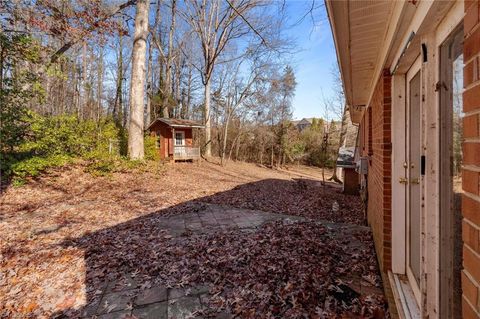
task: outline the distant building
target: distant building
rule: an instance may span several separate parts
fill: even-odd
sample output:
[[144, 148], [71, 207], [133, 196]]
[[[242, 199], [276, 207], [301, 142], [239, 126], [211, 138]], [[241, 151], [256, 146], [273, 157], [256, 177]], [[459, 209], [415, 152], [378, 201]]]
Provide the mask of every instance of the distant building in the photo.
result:
[[296, 126], [299, 131], [302, 131], [311, 126], [313, 122], [313, 118], [304, 118], [301, 120], [297, 122]]
[[312, 126], [314, 118], [303, 118], [300, 120], [295, 120], [291, 121], [292, 125], [298, 129], [300, 131], [302, 131]]

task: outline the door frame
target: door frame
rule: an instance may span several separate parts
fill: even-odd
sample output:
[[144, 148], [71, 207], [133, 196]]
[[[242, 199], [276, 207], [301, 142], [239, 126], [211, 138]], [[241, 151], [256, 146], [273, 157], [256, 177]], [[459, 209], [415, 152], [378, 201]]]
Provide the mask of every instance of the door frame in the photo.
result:
[[[440, 283], [443, 279], [440, 273], [440, 251], [441, 247], [440, 234], [440, 179], [440, 146], [442, 142], [440, 134], [440, 95], [437, 89], [440, 77], [439, 71], [440, 59], [440, 46], [464, 20], [464, 6], [462, 1], [451, 3], [447, 12], [441, 13], [442, 18], [429, 24], [427, 29], [420, 27], [423, 31], [418, 33], [416, 27], [411, 27], [415, 34], [405, 47], [400, 47], [396, 53], [397, 58], [389, 66], [392, 77], [392, 221], [392, 271], [388, 276], [399, 312], [414, 318], [418, 318], [430, 316], [437, 318], [452, 318], [448, 315], [450, 306], [447, 295]], [[420, 281], [421, 299], [418, 315], [412, 314], [409, 300], [414, 301], [413, 293], [406, 278], [406, 231], [405, 227], [406, 197], [405, 186], [399, 183], [399, 177], [406, 177], [404, 168], [405, 158], [405, 140], [403, 124], [406, 114], [406, 73], [420, 53], [422, 60], [422, 115], [423, 127], [422, 150], [425, 157], [425, 171], [423, 187], [424, 206], [423, 211], [422, 270], [423, 274]]]
[[[440, 309], [445, 318], [453, 317], [454, 303], [454, 286], [453, 281], [455, 277], [454, 255], [455, 243], [455, 223], [453, 211], [454, 210], [453, 181], [451, 174], [453, 139], [452, 141], [453, 105], [451, 98], [452, 89], [447, 82], [453, 75], [451, 68], [445, 63], [449, 61], [443, 57], [450, 54], [450, 46], [459, 41], [463, 41], [463, 25], [458, 25], [439, 45], [439, 71], [440, 83], [444, 83], [439, 89], [439, 133], [440, 137], [439, 150], [439, 199], [440, 203], [439, 218], [439, 222], [440, 226], [439, 231], [440, 244], [444, 249], [439, 249], [439, 278], [440, 300]], [[456, 48], [462, 54], [462, 46]]]
[[[412, 182], [410, 175], [411, 170], [410, 147], [411, 129], [410, 116], [411, 112], [410, 97], [410, 82], [417, 74], [420, 78], [419, 81], [420, 96], [422, 95], [422, 65], [421, 58], [419, 55], [406, 73], [405, 78], [406, 101], [405, 120], [405, 126], [404, 130], [405, 138], [405, 163], [407, 164], [405, 168], [405, 177], [407, 181], [405, 195], [405, 211], [404, 215], [405, 231], [405, 272], [413, 292], [419, 306], [421, 303], [421, 290], [422, 266], [420, 265], [419, 281], [417, 282], [413, 273], [410, 267], [410, 237], [409, 233], [410, 217], [410, 186]], [[419, 225], [421, 234], [423, 231], [423, 210], [421, 209], [422, 201], [422, 197], [421, 195], [418, 202], [421, 224]], [[423, 239], [421, 236], [419, 240], [420, 245], [419, 249], [420, 261], [421, 262], [423, 254], [422, 253]], [[419, 133], [418, 137], [421, 145], [422, 138], [421, 133], [423, 131], [422, 124], [420, 120]], [[423, 184], [419, 176], [420, 188], [420, 196], [422, 192]], [[422, 115], [422, 104], [420, 99], [419, 108], [420, 106], [419, 115]]]

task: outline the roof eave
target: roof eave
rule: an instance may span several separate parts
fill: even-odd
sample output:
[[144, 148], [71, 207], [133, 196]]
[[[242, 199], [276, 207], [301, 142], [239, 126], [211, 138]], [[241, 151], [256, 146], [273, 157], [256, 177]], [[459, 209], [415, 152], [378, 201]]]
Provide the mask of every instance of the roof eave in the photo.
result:
[[206, 127], [202, 125], [186, 125], [174, 124], [170, 124], [168, 125], [174, 128], [197, 128], [201, 129]]
[[[341, 80], [345, 95], [347, 105], [351, 105], [353, 101], [352, 100], [352, 86], [350, 74], [348, 65], [345, 65], [344, 60], [341, 58], [340, 53], [339, 42], [338, 29], [334, 15], [332, 5], [333, 0], [325, 0], [325, 4], [327, 9], [327, 14], [329, 23], [331, 27], [332, 36], [334, 40], [335, 49], [337, 61], [339, 67]], [[337, 1], [336, 4], [340, 4], [346, 6], [345, 8], [348, 13], [348, 1], [343, 1], [341, 2]], [[347, 40], [350, 36], [348, 31]]]

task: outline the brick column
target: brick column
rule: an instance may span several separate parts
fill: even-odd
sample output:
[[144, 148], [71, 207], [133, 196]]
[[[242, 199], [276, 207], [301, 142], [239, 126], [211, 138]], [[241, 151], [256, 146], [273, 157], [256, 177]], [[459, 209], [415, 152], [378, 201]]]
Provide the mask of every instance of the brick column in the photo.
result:
[[463, 122], [464, 130], [463, 159], [464, 168], [462, 175], [462, 180], [464, 193], [462, 198], [463, 228], [462, 235], [464, 243], [463, 254], [462, 291], [463, 289], [462, 303], [463, 317], [467, 319], [473, 318], [480, 319], [480, 22], [480, 6], [478, 0], [465, 1], [464, 33], [465, 37], [464, 46], [464, 81], [463, 108], [465, 115]]

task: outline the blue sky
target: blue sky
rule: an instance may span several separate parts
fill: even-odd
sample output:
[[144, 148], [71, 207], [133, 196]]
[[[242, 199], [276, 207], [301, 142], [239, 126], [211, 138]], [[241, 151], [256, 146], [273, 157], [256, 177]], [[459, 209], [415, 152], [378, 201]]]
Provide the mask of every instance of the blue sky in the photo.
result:
[[[321, 117], [325, 114], [322, 105], [322, 95], [329, 96], [333, 94], [332, 89], [333, 79], [331, 72], [333, 66], [337, 63], [334, 44], [325, 8], [323, 5], [314, 10], [314, 22], [310, 16], [305, 17], [301, 23], [292, 27], [286, 34], [296, 40], [299, 52], [294, 55], [293, 65], [295, 72], [297, 82], [297, 86], [294, 98], [292, 102], [294, 118], [313, 117]], [[301, 19], [304, 14], [308, 11], [312, 1], [290, 0], [287, 4], [287, 12], [290, 24], [294, 24]], [[316, 1], [318, 7], [324, 1]]]

